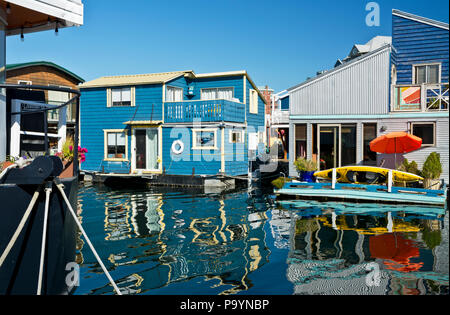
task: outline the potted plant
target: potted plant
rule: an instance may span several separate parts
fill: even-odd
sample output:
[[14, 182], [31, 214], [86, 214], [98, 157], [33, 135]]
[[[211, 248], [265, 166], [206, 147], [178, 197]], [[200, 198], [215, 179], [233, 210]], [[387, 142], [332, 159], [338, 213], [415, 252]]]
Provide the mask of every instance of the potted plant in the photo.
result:
[[442, 173], [442, 165], [440, 161], [440, 154], [436, 152], [432, 152], [427, 158], [423, 166], [421, 174], [424, 179], [424, 188], [428, 189], [432, 189], [436, 190], [440, 188], [440, 177]]
[[302, 181], [309, 182], [314, 182], [314, 178], [313, 174], [317, 171], [317, 163], [315, 160], [311, 160], [300, 157], [294, 163], [300, 176], [300, 180]]
[[[410, 173], [421, 176], [421, 173], [416, 162], [414, 161], [409, 162], [406, 158], [402, 161], [402, 162], [397, 168], [397, 170]], [[395, 182], [396, 186], [397, 184], [403, 187], [406, 187], [406, 182], [402, 181], [398, 181], [400, 182]]]
[[[73, 176], [73, 167], [74, 153], [74, 149], [73, 151], [74, 145], [73, 138], [68, 137], [64, 143], [61, 152], [56, 152], [56, 156], [60, 157], [63, 163], [63, 167], [64, 167], [62, 172], [59, 176], [60, 178], [71, 177]], [[81, 163], [85, 161], [85, 154], [89, 151], [85, 148], [78, 147], [78, 159]]]

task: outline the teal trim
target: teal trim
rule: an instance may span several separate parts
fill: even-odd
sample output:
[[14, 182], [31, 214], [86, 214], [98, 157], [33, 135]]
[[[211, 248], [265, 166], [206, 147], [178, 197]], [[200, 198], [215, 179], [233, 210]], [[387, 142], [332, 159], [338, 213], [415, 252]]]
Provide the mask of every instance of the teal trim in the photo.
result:
[[347, 120], [352, 119], [374, 119], [397, 118], [449, 118], [449, 112], [420, 112], [418, 113], [393, 113], [389, 114], [369, 115], [313, 115], [309, 116], [295, 115], [290, 115], [290, 120], [320, 120], [343, 119]]

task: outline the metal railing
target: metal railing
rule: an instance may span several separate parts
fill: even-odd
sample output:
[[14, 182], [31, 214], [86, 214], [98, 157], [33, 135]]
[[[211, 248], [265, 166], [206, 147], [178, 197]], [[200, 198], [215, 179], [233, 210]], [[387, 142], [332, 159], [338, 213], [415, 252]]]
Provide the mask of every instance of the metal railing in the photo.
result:
[[439, 83], [437, 84], [425, 84], [395, 85], [392, 86], [392, 92], [391, 111], [403, 111], [422, 112], [445, 111], [449, 111], [449, 83]]
[[[69, 105], [75, 102], [75, 123], [74, 144], [79, 144], [79, 129], [80, 97], [80, 91], [74, 90], [69, 88], [55, 87], [51, 86], [33, 85], [27, 85], [9, 84], [3, 83], [5, 84], [0, 84], [0, 89], [5, 88], [7, 94], [9, 90], [42, 90], [62, 92], [73, 93], [74, 97], [70, 98], [68, 101], [54, 107], [48, 108], [41, 108], [33, 110], [14, 112], [9, 113], [10, 116], [19, 115], [26, 115], [38, 113], [42, 112], [46, 112], [48, 114], [44, 116], [44, 144], [45, 148], [44, 150], [46, 155], [50, 154], [49, 144], [48, 123], [49, 111], [56, 110], [60, 109]], [[79, 170], [79, 162], [77, 158], [74, 158], [74, 174], [78, 174]], [[74, 157], [78, 157], [78, 145], [74, 145], [73, 148]]]

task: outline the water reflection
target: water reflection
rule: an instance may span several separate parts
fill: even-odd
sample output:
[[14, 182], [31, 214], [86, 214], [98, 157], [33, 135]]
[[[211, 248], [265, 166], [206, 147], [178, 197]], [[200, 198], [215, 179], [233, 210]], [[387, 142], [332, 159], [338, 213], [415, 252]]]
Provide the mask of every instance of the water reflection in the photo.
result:
[[[215, 193], [207, 194], [193, 190], [155, 188], [143, 190], [111, 190], [97, 186], [87, 185], [80, 188], [78, 213], [88, 234], [111, 274], [124, 294], [388, 294], [448, 294], [448, 210], [430, 207], [362, 205], [339, 203], [321, 203], [310, 201], [277, 201], [266, 192], [259, 190], [239, 190], [225, 194]], [[81, 265], [81, 279], [76, 294], [113, 294], [113, 290], [91, 252], [81, 238], [78, 244], [79, 253], [77, 260]]]
[[[281, 202], [284, 209], [288, 209], [295, 214], [291, 224], [291, 246], [288, 261], [288, 278], [294, 285], [294, 294], [444, 294], [448, 293], [448, 212], [440, 208], [388, 206], [358, 205], [331, 203], [320, 203], [300, 201]], [[371, 281], [373, 276], [377, 277], [376, 282]]]
[[[261, 208], [257, 203], [265, 203], [264, 196], [249, 196], [246, 190], [229, 194], [198, 195], [195, 191], [186, 191], [178, 192], [171, 189], [162, 189], [147, 191], [111, 191], [94, 186], [87, 186], [81, 189], [79, 207], [88, 234], [93, 236], [97, 250], [101, 257], [108, 257], [111, 274], [120, 288], [126, 293], [134, 294], [151, 293], [158, 291], [171, 294], [195, 293], [232, 294], [247, 290], [253, 285], [247, 275], [266, 264], [270, 253], [265, 242], [264, 224], [267, 219], [265, 213], [253, 209], [268, 209], [265, 205]], [[77, 294], [93, 293], [98, 294], [108, 294], [113, 293], [106, 279], [102, 278], [99, 268], [88, 248], [80, 248], [80, 252], [84, 257], [84, 264], [82, 268], [82, 281], [88, 285], [78, 289]], [[180, 293], [166, 289], [172, 285], [182, 288]], [[102, 231], [96, 223], [101, 219], [104, 223]]]

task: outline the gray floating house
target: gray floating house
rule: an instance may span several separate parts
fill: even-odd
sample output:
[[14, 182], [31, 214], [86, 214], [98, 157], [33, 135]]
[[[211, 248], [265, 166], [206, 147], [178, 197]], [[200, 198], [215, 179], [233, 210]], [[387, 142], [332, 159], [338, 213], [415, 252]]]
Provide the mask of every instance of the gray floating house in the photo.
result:
[[423, 138], [423, 146], [418, 150], [404, 154], [397, 154], [397, 164], [405, 158], [416, 161], [421, 168], [429, 153], [434, 151], [440, 153], [443, 170], [442, 178], [449, 183], [449, 87], [448, 83], [449, 45], [449, 28], [448, 24], [399, 11], [392, 10], [392, 37], [377, 37], [365, 45], [355, 45], [347, 58], [338, 61], [334, 68], [304, 82], [288, 89], [289, 101], [290, 176], [298, 175], [293, 164], [295, 159], [301, 156], [321, 162], [322, 169], [358, 164], [394, 167], [394, 156], [371, 152], [369, 146], [370, 141], [383, 134], [395, 131], [406, 131]]

